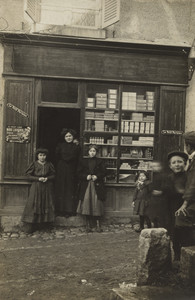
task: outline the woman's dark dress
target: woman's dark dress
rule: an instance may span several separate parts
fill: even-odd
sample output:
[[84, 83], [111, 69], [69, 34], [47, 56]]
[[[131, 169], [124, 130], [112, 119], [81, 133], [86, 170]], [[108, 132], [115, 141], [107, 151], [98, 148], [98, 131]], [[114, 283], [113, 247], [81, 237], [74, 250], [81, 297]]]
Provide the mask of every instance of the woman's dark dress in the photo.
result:
[[[26, 171], [26, 174], [32, 182], [28, 199], [22, 217], [22, 221], [28, 223], [32, 223], [53, 222], [54, 220], [54, 195], [53, 180], [55, 176], [55, 171], [53, 165], [49, 162], [44, 163], [46, 164], [41, 164], [37, 161], [31, 164]], [[49, 179], [45, 182], [39, 181], [39, 177], [46, 177]]]
[[59, 215], [74, 214], [76, 210], [77, 203], [75, 195], [76, 186], [77, 182], [76, 177], [76, 171], [79, 157], [80, 153], [80, 147], [73, 143], [69, 143], [65, 142], [58, 144], [56, 151], [56, 155], [57, 165], [56, 172], [57, 170], [55, 187], [56, 193], [56, 201], [55, 205], [56, 209], [56, 213]]
[[[77, 209], [77, 213], [84, 215], [96, 216], [98, 217], [103, 215], [104, 210], [103, 205], [103, 201], [105, 201], [105, 197], [104, 178], [106, 175], [106, 171], [105, 166], [103, 162], [100, 158], [92, 157], [94, 158], [84, 159], [80, 161], [78, 169], [78, 176], [80, 181], [79, 184], [79, 204]], [[87, 178], [88, 175], [97, 175], [97, 180], [93, 182], [92, 180], [88, 181]]]

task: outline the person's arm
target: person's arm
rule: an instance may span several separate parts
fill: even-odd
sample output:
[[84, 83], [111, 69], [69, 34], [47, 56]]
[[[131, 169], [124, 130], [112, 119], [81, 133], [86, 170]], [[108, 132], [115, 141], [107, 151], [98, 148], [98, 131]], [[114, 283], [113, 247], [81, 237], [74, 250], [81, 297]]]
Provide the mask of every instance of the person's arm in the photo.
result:
[[[97, 173], [96, 171], [94, 175], [93, 173], [93, 176], [96, 176], [91, 178], [95, 181], [96, 180], [103, 180], [106, 175], [106, 168], [103, 160], [101, 160], [97, 169]], [[95, 179], [95, 180], [93, 179], [94, 177]]]
[[88, 177], [86, 176], [91, 175], [87, 173], [89, 173], [88, 170], [85, 165], [86, 162], [82, 159], [80, 159], [78, 164], [77, 173], [78, 178], [83, 181], [84, 180], [90, 180], [86, 178]]
[[135, 207], [135, 203], [137, 199], [138, 190], [137, 187], [134, 191], [133, 198], [132, 207], [134, 208]]
[[39, 177], [38, 177], [34, 175], [35, 168], [35, 164], [34, 162], [30, 164], [25, 173], [25, 174], [29, 180], [34, 181], [39, 181]]
[[49, 173], [47, 177], [47, 180], [53, 180], [55, 177], [55, 169], [52, 163], [49, 163]]
[[184, 193], [183, 198], [184, 201], [181, 207], [176, 211], [175, 215], [178, 216], [181, 214], [183, 214], [185, 217], [187, 214], [186, 209], [191, 202], [195, 202], [195, 167], [188, 175]]

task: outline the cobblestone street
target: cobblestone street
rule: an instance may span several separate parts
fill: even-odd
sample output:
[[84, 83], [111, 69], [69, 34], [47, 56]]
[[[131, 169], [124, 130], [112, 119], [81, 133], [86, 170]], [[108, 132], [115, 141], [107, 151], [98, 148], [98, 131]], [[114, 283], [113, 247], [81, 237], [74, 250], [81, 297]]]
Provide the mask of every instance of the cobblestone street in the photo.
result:
[[138, 242], [138, 234], [133, 231], [130, 225], [104, 226], [104, 233], [98, 233], [95, 232], [86, 234], [82, 228], [62, 229], [54, 229], [50, 232], [36, 232], [32, 235], [28, 235], [23, 233], [4, 233], [1, 237], [1, 251], [0, 270], [1, 276], [0, 285], [1, 292], [0, 299], [5, 300], [9, 299], [14, 300], [32, 299], [37, 300], [42, 300], [49, 299], [54, 300], [63, 299], [72, 300], [76, 299], [81, 300], [87, 299], [92, 300], [103, 300], [112, 299], [112, 289], [119, 287], [119, 283], [135, 283], [136, 267], [136, 261]]

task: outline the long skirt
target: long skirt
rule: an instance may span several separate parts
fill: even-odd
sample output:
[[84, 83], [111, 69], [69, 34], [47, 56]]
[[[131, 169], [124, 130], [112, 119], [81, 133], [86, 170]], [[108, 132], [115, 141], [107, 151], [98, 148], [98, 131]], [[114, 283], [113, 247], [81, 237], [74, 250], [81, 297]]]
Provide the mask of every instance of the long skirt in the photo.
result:
[[53, 222], [55, 217], [54, 212], [54, 198], [53, 183], [49, 181], [44, 183], [40, 182], [33, 182], [31, 186], [29, 195], [22, 217], [22, 222], [33, 223]]
[[91, 216], [96, 216], [98, 217], [103, 215], [104, 211], [104, 206], [102, 201], [98, 199], [97, 194], [95, 188], [95, 184], [93, 181], [89, 181], [83, 200], [79, 200], [79, 203], [77, 209], [77, 213], [79, 214]]

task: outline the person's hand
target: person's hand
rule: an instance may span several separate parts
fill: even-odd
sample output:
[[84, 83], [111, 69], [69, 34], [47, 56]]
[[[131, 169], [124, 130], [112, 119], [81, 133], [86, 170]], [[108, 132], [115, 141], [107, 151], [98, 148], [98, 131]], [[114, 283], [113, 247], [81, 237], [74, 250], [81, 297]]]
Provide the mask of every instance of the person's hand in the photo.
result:
[[87, 178], [88, 181], [92, 179], [92, 176], [90, 175], [88, 175]]
[[162, 195], [162, 191], [158, 190], [153, 190], [152, 193], [152, 195], [157, 196]]
[[73, 142], [74, 143], [77, 145], [79, 145], [79, 143], [78, 139], [74, 139]]
[[175, 216], [181, 216], [179, 215], [187, 216], [186, 205], [184, 204], [175, 212]]
[[92, 180], [95, 181], [97, 180], [97, 176], [96, 175], [92, 175]]
[[134, 209], [135, 205], [135, 202], [132, 202], [132, 206]]
[[44, 179], [43, 177], [43, 182], [45, 182], [49, 179], [45, 177]]
[[39, 181], [43, 182], [44, 181], [44, 177], [39, 177]]

